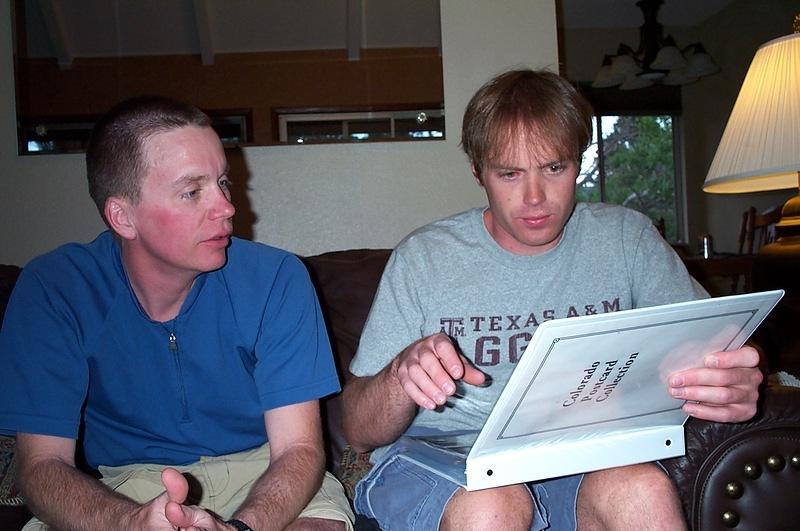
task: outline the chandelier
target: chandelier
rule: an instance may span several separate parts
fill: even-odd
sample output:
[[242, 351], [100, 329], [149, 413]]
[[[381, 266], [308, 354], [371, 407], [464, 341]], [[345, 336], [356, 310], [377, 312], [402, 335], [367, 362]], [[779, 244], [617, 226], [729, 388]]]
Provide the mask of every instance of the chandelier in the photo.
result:
[[658, 11], [664, 0], [640, 0], [635, 3], [643, 11], [644, 23], [640, 28], [640, 42], [636, 50], [623, 43], [619, 45], [616, 55], [605, 55], [601, 67], [592, 83], [594, 88], [603, 88], [617, 86], [622, 90], [633, 90], [647, 87], [657, 83], [668, 85], [682, 85], [694, 82], [701, 77], [716, 73], [720, 69], [698, 41], [680, 49], [671, 35], [663, 38], [663, 28], [657, 19]]

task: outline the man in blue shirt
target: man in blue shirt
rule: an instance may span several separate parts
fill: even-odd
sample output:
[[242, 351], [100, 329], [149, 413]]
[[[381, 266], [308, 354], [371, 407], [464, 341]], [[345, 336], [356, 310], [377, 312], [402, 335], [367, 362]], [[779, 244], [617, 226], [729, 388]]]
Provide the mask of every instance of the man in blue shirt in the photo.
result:
[[[20, 488], [36, 517], [25, 529], [301, 529], [352, 529], [352, 513], [339, 483], [325, 471], [318, 399], [340, 389], [319, 305], [303, 264], [288, 252], [233, 237], [228, 167], [222, 145], [207, 116], [194, 107], [163, 98], [137, 98], [116, 106], [96, 124], [86, 155], [90, 193], [109, 229], [89, 244], [68, 244], [27, 264], [12, 295], [0, 337], [0, 360], [7, 369], [0, 378], [0, 431], [17, 435]], [[75, 468], [76, 440], [81, 433], [86, 461], [103, 476], [99, 481]], [[200, 491], [191, 493], [185, 474], [193, 478]]]

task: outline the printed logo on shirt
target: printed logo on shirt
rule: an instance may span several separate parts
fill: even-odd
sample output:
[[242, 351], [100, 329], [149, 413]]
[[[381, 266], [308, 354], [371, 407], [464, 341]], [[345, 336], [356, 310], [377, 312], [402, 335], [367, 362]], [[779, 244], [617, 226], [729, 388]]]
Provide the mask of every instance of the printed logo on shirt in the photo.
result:
[[[471, 359], [476, 366], [494, 366], [500, 362], [516, 364], [528, 344], [536, 327], [542, 322], [559, 318], [565, 318], [620, 311], [619, 297], [611, 301], [604, 300], [598, 305], [584, 305], [582, 308], [572, 305], [559, 311], [551, 308], [527, 314], [456, 317], [440, 317], [441, 331], [457, 341], [464, 355]], [[477, 335], [474, 341], [474, 348], [471, 353], [464, 341], [458, 338], [470, 338]]]

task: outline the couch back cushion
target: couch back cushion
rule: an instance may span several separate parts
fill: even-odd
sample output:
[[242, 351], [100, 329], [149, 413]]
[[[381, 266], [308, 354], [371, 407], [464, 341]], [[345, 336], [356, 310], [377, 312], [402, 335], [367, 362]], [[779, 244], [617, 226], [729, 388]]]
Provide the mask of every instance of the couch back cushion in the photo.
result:
[[[336, 363], [343, 385], [349, 376], [348, 367], [357, 349], [361, 333], [383, 271], [391, 251], [386, 249], [358, 249], [332, 252], [303, 258], [316, 289], [325, 318]], [[328, 468], [339, 476], [347, 486], [346, 476], [360, 477], [361, 472], [355, 473], [348, 468], [354, 464], [342, 463], [346, 453], [347, 444], [342, 431], [342, 412], [341, 395], [336, 395], [322, 400], [322, 412], [325, 428]]]
[[362, 330], [384, 268], [391, 253], [389, 249], [359, 249], [357, 250], [335, 251], [303, 258], [315, 285], [320, 302], [327, 321], [328, 330], [340, 375], [346, 379], [349, 364], [356, 351]]
[[21, 272], [21, 268], [13, 265], [8, 265], [0, 264], [0, 327], [2, 323], [6, 307], [12, 290], [17, 278]]

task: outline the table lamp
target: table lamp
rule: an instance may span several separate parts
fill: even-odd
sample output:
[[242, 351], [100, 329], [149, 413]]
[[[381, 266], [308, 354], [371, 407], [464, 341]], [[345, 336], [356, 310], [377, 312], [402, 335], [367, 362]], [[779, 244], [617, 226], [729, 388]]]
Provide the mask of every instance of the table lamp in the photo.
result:
[[[798, 188], [800, 184], [800, 31], [800, 15], [795, 20], [795, 33], [765, 43], [757, 51], [748, 71], [703, 186], [703, 190], [710, 193], [741, 193]], [[774, 245], [780, 247], [780, 254], [790, 253], [800, 260], [800, 193], [783, 204], [781, 221], [776, 226], [776, 243], [761, 248], [759, 254], [775, 252]]]
[[[794, 33], [765, 43], [757, 50], [746, 76], [703, 186], [703, 190], [710, 193], [741, 193], [800, 188], [800, 14], [794, 21]], [[788, 356], [800, 359], [800, 333], [795, 321], [800, 313], [800, 193], [788, 200], [782, 208], [781, 217], [775, 228], [775, 242], [760, 247], [754, 259], [752, 282], [753, 290], [786, 289], [786, 294], [773, 321], [773, 335], [778, 334], [779, 344], [774, 346], [784, 360]]]

